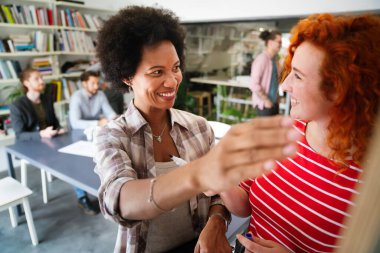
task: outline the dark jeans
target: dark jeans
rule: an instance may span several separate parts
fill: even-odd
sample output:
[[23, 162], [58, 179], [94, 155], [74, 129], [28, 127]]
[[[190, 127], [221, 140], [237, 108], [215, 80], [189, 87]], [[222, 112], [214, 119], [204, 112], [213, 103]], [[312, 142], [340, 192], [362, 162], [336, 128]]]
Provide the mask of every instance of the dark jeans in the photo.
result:
[[268, 108], [263, 108], [262, 110], [257, 108], [256, 107], [257, 115], [258, 116], [260, 117], [265, 116], [271, 116], [279, 114], [279, 104], [277, 103], [272, 106], [274, 107]]

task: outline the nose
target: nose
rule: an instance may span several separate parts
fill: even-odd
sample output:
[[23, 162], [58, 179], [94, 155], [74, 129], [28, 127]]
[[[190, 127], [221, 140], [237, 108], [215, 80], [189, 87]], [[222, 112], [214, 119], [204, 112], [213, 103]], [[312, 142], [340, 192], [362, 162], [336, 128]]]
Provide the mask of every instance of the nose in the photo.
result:
[[290, 81], [291, 77], [290, 79], [290, 75], [289, 73], [281, 85], [282, 90], [285, 92], [291, 92], [291, 86], [290, 82], [291, 83]]
[[179, 76], [174, 73], [170, 74], [169, 74], [164, 83], [164, 86], [167, 87], [173, 88], [177, 86], [180, 83], [181, 79]]

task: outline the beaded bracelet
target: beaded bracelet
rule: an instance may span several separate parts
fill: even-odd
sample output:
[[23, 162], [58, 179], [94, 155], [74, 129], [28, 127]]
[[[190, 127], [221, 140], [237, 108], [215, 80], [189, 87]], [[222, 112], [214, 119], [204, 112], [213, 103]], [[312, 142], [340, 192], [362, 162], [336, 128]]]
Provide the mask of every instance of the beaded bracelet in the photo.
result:
[[150, 188], [148, 202], [153, 204], [157, 209], [163, 212], [172, 212], [176, 209], [175, 208], [168, 210], [160, 207], [154, 199], [153, 194], [155, 182], [156, 182], [157, 178], [154, 178], [150, 180]]

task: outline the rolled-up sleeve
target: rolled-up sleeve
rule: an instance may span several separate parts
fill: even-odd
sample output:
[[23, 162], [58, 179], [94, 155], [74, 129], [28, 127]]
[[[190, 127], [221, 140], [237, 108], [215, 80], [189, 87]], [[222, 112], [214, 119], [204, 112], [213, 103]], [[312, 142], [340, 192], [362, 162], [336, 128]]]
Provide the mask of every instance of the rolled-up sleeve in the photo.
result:
[[104, 127], [96, 131], [94, 141], [96, 149], [96, 155], [94, 159], [96, 163], [95, 171], [99, 176], [101, 180], [101, 185], [98, 191], [98, 195], [100, 203], [101, 210], [105, 217], [127, 227], [133, 226], [137, 222], [141, 221], [132, 220], [127, 220], [121, 217], [119, 205], [119, 198], [121, 187], [128, 181], [137, 179], [137, 173], [132, 167], [131, 160], [124, 148], [121, 140], [125, 139], [125, 133], [121, 130]]

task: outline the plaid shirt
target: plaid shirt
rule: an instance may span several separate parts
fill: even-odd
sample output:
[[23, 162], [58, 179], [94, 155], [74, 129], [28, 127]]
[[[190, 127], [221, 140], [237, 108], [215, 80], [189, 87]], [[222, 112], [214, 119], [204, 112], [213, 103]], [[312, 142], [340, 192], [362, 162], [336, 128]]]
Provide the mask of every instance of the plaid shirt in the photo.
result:
[[[119, 230], [114, 252], [133, 253], [140, 252], [144, 252], [145, 248], [149, 223], [147, 220], [127, 220], [121, 217], [119, 209], [119, 196], [120, 190], [123, 184], [130, 180], [149, 178], [154, 176], [148, 171], [155, 166], [152, 133], [150, 126], [131, 102], [126, 112], [121, 116], [108, 124], [97, 132], [94, 139], [97, 152], [94, 159], [97, 165], [95, 171], [99, 176], [101, 180], [101, 185], [99, 189], [99, 198], [101, 210], [106, 218], [113, 220], [119, 224]], [[204, 118], [182, 111], [174, 109], [170, 109], [171, 121], [172, 128], [170, 134], [176, 146], [181, 158], [189, 162], [198, 158], [207, 153], [214, 144], [214, 134], [210, 126]], [[196, 196], [197, 202], [197, 208], [194, 210], [193, 221], [194, 230], [200, 233], [207, 221], [208, 212], [210, 205], [218, 203], [219, 198], [209, 198], [202, 194]]]

